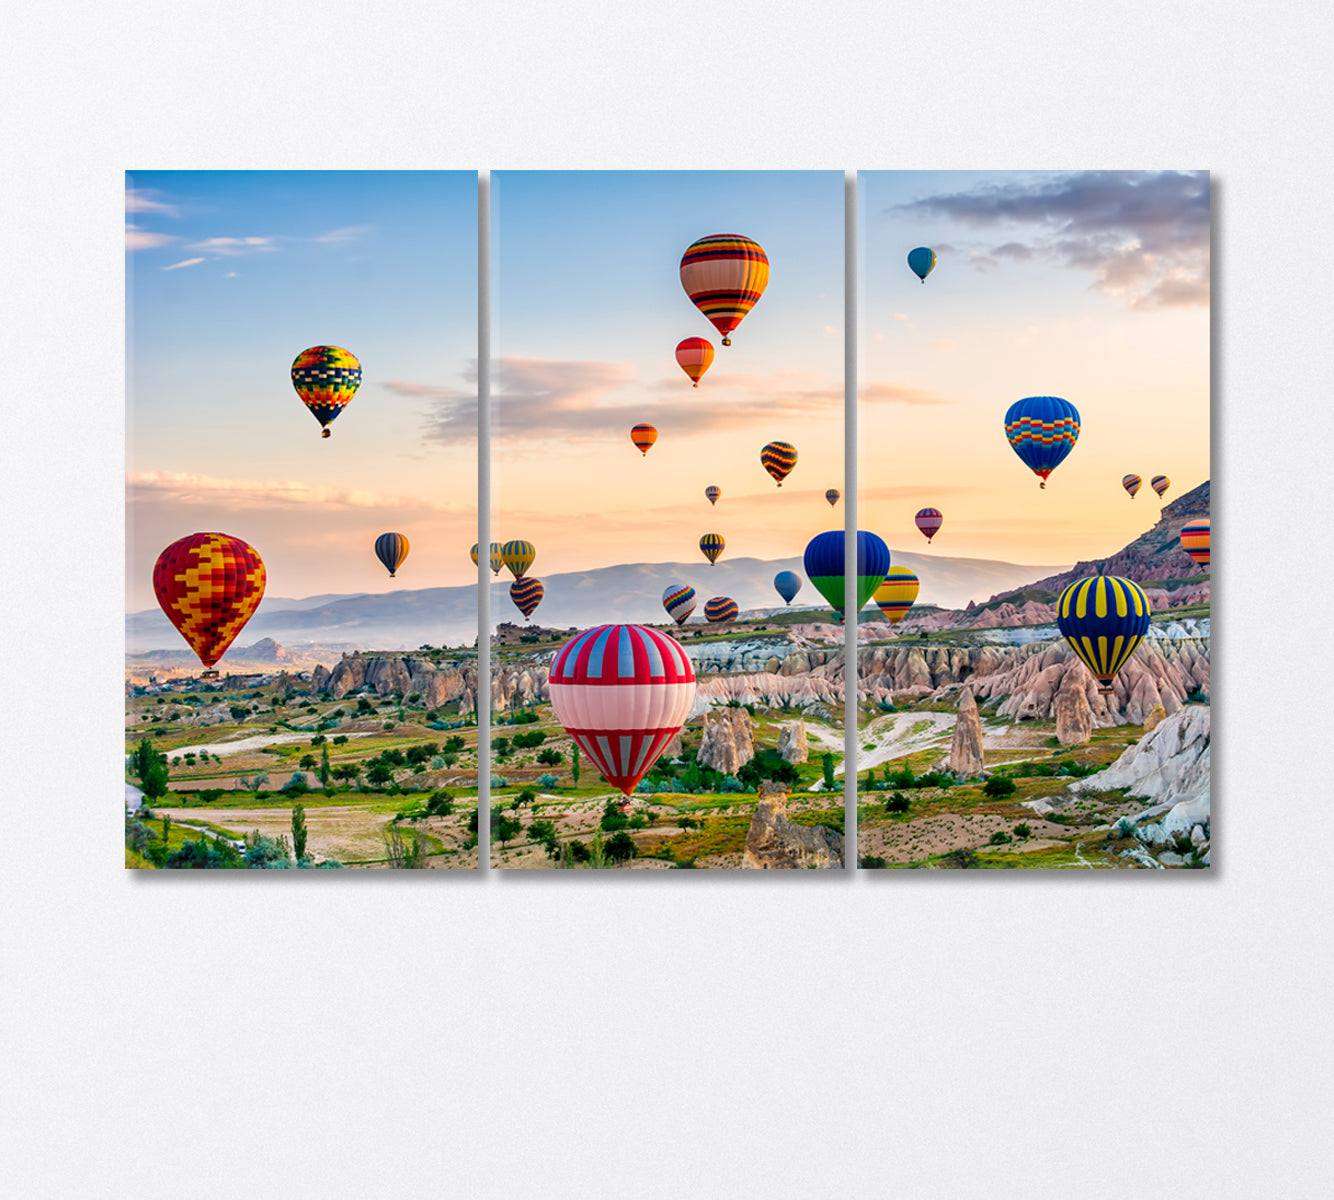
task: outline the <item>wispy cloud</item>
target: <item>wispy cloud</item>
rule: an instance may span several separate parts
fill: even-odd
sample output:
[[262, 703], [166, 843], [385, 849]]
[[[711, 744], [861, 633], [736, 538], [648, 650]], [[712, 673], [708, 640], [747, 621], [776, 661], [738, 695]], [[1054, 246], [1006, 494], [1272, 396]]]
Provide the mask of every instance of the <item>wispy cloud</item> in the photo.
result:
[[938, 393], [925, 389], [914, 388], [885, 382], [872, 381], [860, 387], [858, 391], [859, 402], [867, 404], [903, 404], [917, 406], [942, 405], [952, 403], [949, 399]]
[[148, 189], [138, 189], [130, 188], [126, 190], [125, 205], [125, 212], [152, 212], [171, 217], [179, 217], [179, 210], [177, 206], [155, 199], [156, 193]]
[[983, 185], [970, 191], [926, 197], [897, 207], [903, 213], [950, 218], [977, 229], [1007, 228], [1032, 231], [1024, 240], [1011, 239], [991, 249], [989, 258], [1022, 261], [1037, 256], [1093, 274], [1096, 289], [1139, 309], [1206, 305], [1209, 300], [1210, 195], [1208, 173], [1091, 171], [1062, 174], [1041, 182]]
[[189, 249], [206, 251], [221, 256], [237, 256], [260, 252], [276, 251], [275, 239], [271, 237], [215, 237], [206, 239], [200, 242], [190, 244]]
[[341, 227], [316, 236], [312, 240], [318, 243], [336, 245], [343, 244], [354, 240], [371, 231], [372, 226], [366, 225], [358, 225]]
[[174, 236], [143, 230], [128, 221], [125, 226], [125, 244], [128, 251], [156, 248], [179, 239]]
[[205, 261], [204, 257], [194, 257], [170, 265], [162, 268], [162, 270], [167, 271], [193, 266]]
[[154, 499], [180, 505], [199, 505], [232, 510], [257, 506], [289, 508], [313, 505], [351, 509], [378, 509], [405, 508], [421, 510], [452, 511], [450, 507], [413, 497], [394, 496], [364, 490], [323, 487], [295, 481], [267, 481], [222, 478], [192, 473], [170, 472], [138, 472], [128, 474], [126, 480], [131, 499]]

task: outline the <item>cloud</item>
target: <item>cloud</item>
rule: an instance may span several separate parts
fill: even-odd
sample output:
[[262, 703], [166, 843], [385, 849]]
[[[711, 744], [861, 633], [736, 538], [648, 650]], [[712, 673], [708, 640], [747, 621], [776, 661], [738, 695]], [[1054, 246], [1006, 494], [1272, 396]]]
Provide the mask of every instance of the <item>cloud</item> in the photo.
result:
[[127, 474], [126, 481], [131, 500], [155, 500], [176, 505], [197, 505], [229, 510], [257, 507], [294, 509], [312, 505], [350, 509], [408, 508], [416, 510], [448, 512], [455, 508], [417, 498], [386, 495], [364, 490], [324, 487], [293, 481], [266, 481], [221, 478], [191, 473], [171, 472], [139, 472]]
[[1137, 309], [1207, 305], [1209, 298], [1210, 189], [1206, 172], [1149, 172], [1093, 171], [1061, 174], [1035, 183], [986, 184], [965, 192], [929, 196], [897, 207], [896, 211], [912, 215], [952, 219], [979, 230], [1005, 227], [1031, 230], [1025, 240], [1010, 240], [992, 250], [992, 257], [1023, 261], [1035, 255], [1094, 275], [1096, 289]]
[[340, 245], [351, 241], [372, 230], [372, 226], [366, 225], [357, 225], [341, 227], [313, 237], [313, 241], [324, 244]]
[[170, 265], [162, 268], [162, 270], [167, 271], [193, 266], [206, 261], [203, 257], [194, 257]]
[[1000, 265], [996, 258], [975, 252], [970, 255], [969, 263], [977, 270], [984, 273], [994, 270]]
[[859, 402], [865, 404], [904, 404], [914, 406], [932, 406], [952, 403], [946, 397], [931, 391], [883, 382], [874, 381], [861, 386], [858, 391]]
[[225, 256], [235, 256], [259, 252], [274, 251], [278, 249], [272, 237], [213, 237], [200, 242], [190, 244], [191, 249], [207, 251], [214, 254]]
[[125, 205], [125, 212], [155, 212], [166, 216], [175, 217], [179, 216], [179, 209], [175, 206], [152, 198], [154, 194], [151, 190], [130, 188], [126, 190]]
[[143, 230], [128, 221], [125, 226], [125, 243], [127, 251], [155, 248], [179, 239], [172, 235], [161, 234]]
[[908, 315], [901, 313], [894, 313], [894, 319], [901, 321], [907, 321], [910, 319]]
[[236, 277], [237, 272], [226, 272], [223, 276], [223, 278], [232, 278]]

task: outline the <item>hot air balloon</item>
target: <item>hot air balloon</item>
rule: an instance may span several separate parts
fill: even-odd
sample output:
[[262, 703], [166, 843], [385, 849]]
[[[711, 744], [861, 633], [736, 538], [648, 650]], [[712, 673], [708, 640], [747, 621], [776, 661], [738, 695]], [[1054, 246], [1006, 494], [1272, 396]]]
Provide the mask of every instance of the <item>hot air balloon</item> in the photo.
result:
[[1060, 397], [1035, 396], [1023, 399], [1010, 406], [1005, 416], [1005, 434], [1016, 454], [1042, 481], [1040, 486], [1044, 489], [1047, 478], [1072, 450], [1079, 435], [1080, 417], [1074, 406]]
[[910, 251], [907, 257], [907, 262], [910, 268], [919, 278], [923, 284], [936, 264], [937, 259], [933, 250], [927, 247], [917, 247]]
[[1133, 499], [1142, 485], [1142, 478], [1136, 474], [1128, 474], [1123, 477], [1122, 484], [1123, 487]]
[[685, 650], [671, 637], [637, 624], [603, 625], [577, 634], [560, 649], [548, 673], [550, 698], [554, 716], [612, 786], [629, 796], [688, 718], [696, 690], [695, 674]]
[[831, 507], [835, 506], [842, 495], [839, 490], [831, 488], [826, 491], [825, 498]]
[[409, 542], [405, 535], [391, 532], [382, 534], [375, 541], [375, 554], [390, 573], [391, 578], [396, 577], [396, 571], [409, 554]]
[[710, 563], [714, 564], [721, 555], [725, 546], [725, 540], [721, 534], [709, 533], [702, 536], [699, 543], [700, 549]]
[[738, 614], [738, 607], [735, 601], [728, 597], [714, 597], [706, 602], [704, 611], [706, 619], [711, 623], [724, 623], [735, 619]]
[[[844, 605], [844, 557], [845, 535], [843, 530], [822, 533], [813, 538], [806, 548], [804, 556], [804, 568], [807, 576], [837, 614], [842, 614]], [[873, 533], [857, 531], [857, 608], [858, 612], [884, 580], [890, 567], [890, 552], [884, 541]]]
[[300, 398], [321, 425], [324, 439], [330, 436], [329, 424], [338, 416], [354, 396], [360, 385], [362, 374], [361, 365], [355, 356], [340, 347], [323, 345], [311, 347], [301, 352], [291, 366], [292, 383]]
[[1170, 478], [1164, 475], [1153, 476], [1150, 482], [1151, 486], [1160, 498], [1171, 485]]
[[474, 542], [469, 552], [471, 560], [474, 565], [478, 565], [478, 556], [479, 544]]
[[635, 446], [640, 449], [644, 456], [657, 440], [658, 434], [657, 428], [647, 422], [634, 425], [630, 432], [631, 439]]
[[715, 485], [710, 485], [705, 490], [705, 494], [711, 505], [716, 505], [716, 501], [721, 495], [721, 489]]
[[663, 593], [662, 602], [667, 614], [679, 625], [683, 625], [696, 608], [696, 593], [694, 588], [689, 585], [672, 584]]
[[682, 257], [680, 271], [682, 286], [691, 300], [722, 334], [722, 346], [732, 345], [729, 336], [764, 293], [769, 274], [769, 261], [763, 249], [751, 239], [738, 235], [711, 235], [693, 242]]
[[943, 517], [940, 510], [930, 507], [919, 510], [915, 516], [915, 525], [930, 542], [943, 524]]
[[531, 617], [543, 598], [544, 594], [544, 587], [540, 580], [532, 577], [523, 577], [515, 580], [510, 586], [510, 595], [512, 600], [527, 619]]
[[489, 563], [494, 575], [498, 575], [504, 564], [501, 544], [493, 542], [489, 544]]
[[790, 604], [801, 588], [801, 577], [791, 570], [783, 570], [776, 575], [773, 582], [776, 590], [786, 604]]
[[1206, 567], [1210, 566], [1210, 519], [1204, 519], [1187, 523], [1181, 528], [1180, 539], [1181, 547], [1198, 565]]
[[675, 355], [677, 363], [692, 381], [695, 388], [699, 387], [699, 381], [708, 370], [716, 354], [711, 343], [703, 338], [691, 337], [683, 340], [676, 347]]
[[880, 610], [892, 625], [896, 625], [906, 617], [917, 597], [919, 590], [919, 579], [912, 571], [902, 567], [894, 566], [889, 569], [884, 580], [874, 592], [873, 597]]
[[153, 584], [158, 603], [204, 665], [203, 678], [215, 678], [219, 673], [211, 668], [220, 659], [259, 606], [265, 589], [266, 571], [259, 554], [241, 539], [221, 533], [195, 533], [177, 540], [160, 553], [154, 567]]
[[1137, 584], [1119, 577], [1095, 576], [1079, 580], [1067, 586], [1057, 601], [1057, 623], [1062, 635], [1099, 683], [1099, 691], [1105, 695], [1112, 691], [1112, 680], [1132, 655], [1150, 625], [1150, 606], [1147, 596]]
[[535, 559], [536, 551], [532, 543], [520, 540], [512, 540], [503, 544], [500, 550], [502, 563], [511, 570], [512, 575], [517, 579], [523, 577]]
[[780, 441], [775, 441], [764, 446], [761, 452], [761, 463], [772, 477], [776, 480], [779, 488], [788, 474], [793, 470], [797, 462], [797, 451], [792, 444]]

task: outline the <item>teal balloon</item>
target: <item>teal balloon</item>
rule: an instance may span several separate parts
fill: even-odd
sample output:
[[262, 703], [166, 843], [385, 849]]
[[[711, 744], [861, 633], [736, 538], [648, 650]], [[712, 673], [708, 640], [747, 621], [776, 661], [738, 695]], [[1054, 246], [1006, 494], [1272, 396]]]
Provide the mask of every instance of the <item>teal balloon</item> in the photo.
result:
[[778, 593], [786, 604], [790, 603], [799, 591], [801, 587], [801, 578], [794, 571], [786, 570], [778, 573], [774, 579], [774, 585]]
[[936, 264], [936, 255], [932, 249], [925, 247], [917, 247], [910, 251], [907, 257], [908, 265], [923, 283]]

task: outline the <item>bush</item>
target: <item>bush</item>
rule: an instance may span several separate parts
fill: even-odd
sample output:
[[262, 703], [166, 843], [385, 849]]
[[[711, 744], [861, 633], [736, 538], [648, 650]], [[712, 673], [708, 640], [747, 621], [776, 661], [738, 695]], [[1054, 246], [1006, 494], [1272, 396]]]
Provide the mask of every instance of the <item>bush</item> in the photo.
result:
[[558, 751], [553, 748], [549, 747], [541, 751], [537, 756], [537, 762], [541, 764], [553, 766], [558, 765], [563, 761], [563, 755]]
[[545, 731], [539, 730], [534, 730], [530, 732], [516, 734], [513, 738], [513, 744], [516, 749], [533, 749], [541, 745], [546, 739], [547, 735]]
[[1025, 823], [1021, 823], [1014, 826], [1012, 830], [1013, 835], [1019, 839], [1024, 839], [1029, 838], [1032, 834], [1031, 827]]
[[538, 777], [537, 785], [544, 788], [552, 788], [559, 785], [559, 777], [551, 773], [545, 773]]
[[994, 775], [986, 781], [983, 790], [987, 796], [993, 798], [1002, 798], [1013, 794], [1016, 790], [1016, 785], [1013, 779], [1003, 775]]
[[761, 750], [748, 762], [738, 770], [736, 778], [750, 789], [757, 787], [765, 779], [790, 785], [799, 783], [800, 777], [797, 767], [787, 762], [773, 748], [766, 748]]
[[452, 794], [446, 789], [438, 789], [430, 794], [426, 803], [426, 815], [434, 815], [447, 816], [452, 814], [454, 806]]
[[993, 833], [989, 840], [989, 844], [994, 845], [1001, 845], [1013, 842], [1011, 836], [1003, 831], [998, 830]]
[[741, 793], [749, 790], [746, 785], [737, 777], [730, 775], [725, 775], [716, 790], [721, 793]]
[[625, 829], [629, 822], [628, 817], [621, 813], [615, 801], [607, 801], [600, 823], [600, 828], [605, 831], [611, 832]]
[[887, 864], [885, 858], [878, 856], [863, 856], [858, 859], [858, 867], [864, 869], [884, 869]]
[[509, 782], [506, 777], [498, 776], [490, 776], [490, 788], [494, 791], [509, 786]]
[[898, 814], [907, 813], [910, 809], [910, 802], [908, 797], [901, 792], [896, 792], [885, 801], [885, 810], [887, 814]]

